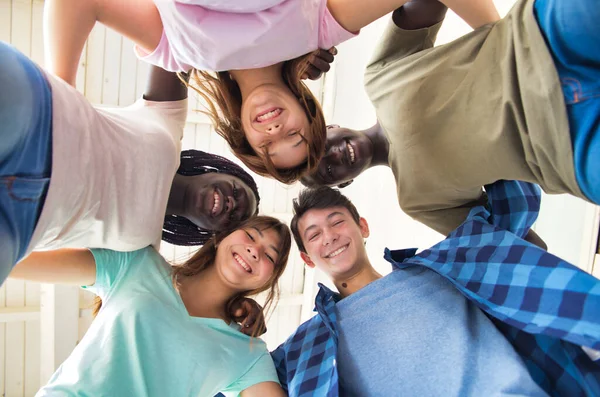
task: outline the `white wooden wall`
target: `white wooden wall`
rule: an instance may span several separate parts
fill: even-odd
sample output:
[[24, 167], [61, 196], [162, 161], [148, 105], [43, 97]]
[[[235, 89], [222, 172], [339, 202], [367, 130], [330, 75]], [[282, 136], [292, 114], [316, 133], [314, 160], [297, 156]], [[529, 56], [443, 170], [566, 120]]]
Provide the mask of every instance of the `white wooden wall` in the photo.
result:
[[[91, 294], [76, 288], [44, 285], [8, 280], [0, 290], [0, 396], [13, 397], [32, 396], [83, 336], [91, 321]], [[372, 233], [366, 245], [375, 266], [385, 274], [390, 269], [382, 259], [383, 248], [426, 247], [438, 241], [441, 236], [406, 216], [398, 207], [391, 172], [386, 167], [376, 167], [344, 190], [370, 224]], [[97, 26], [88, 40], [79, 69], [77, 87], [92, 103], [124, 107], [140, 97], [145, 86], [147, 66], [137, 61], [132, 51], [132, 44], [115, 33]], [[324, 81], [314, 83], [312, 87], [322, 99], [328, 121], [354, 128], [365, 128], [375, 123], [375, 115], [362, 87], [362, 75], [367, 61], [381, 31], [386, 23], [385, 19], [363, 30], [359, 37], [342, 45], [333, 68]], [[545, 197], [537, 230], [548, 242], [551, 250], [589, 271], [600, 273], [600, 258], [594, 269], [593, 260], [598, 228], [598, 208], [568, 196]], [[326, 281], [320, 273], [304, 267], [294, 246], [288, 267], [281, 281], [281, 301], [269, 320], [266, 341], [272, 349], [283, 341], [300, 323], [312, 315], [316, 281]], [[0, 0], [0, 40], [11, 43], [38, 63], [43, 64], [42, 31], [42, 0]], [[204, 117], [193, 111], [198, 105], [193, 95], [183, 143], [184, 148], [195, 148], [219, 154], [238, 162], [229, 151], [223, 140], [214, 133]], [[261, 196], [261, 212], [287, 221], [291, 220], [291, 200], [296, 196], [300, 186], [287, 186], [256, 176]], [[468, 31], [468, 27], [453, 15], [449, 15], [438, 40], [445, 43]], [[175, 262], [183, 260], [193, 251], [188, 248], [178, 248], [165, 244], [160, 249], [166, 258]], [[514, 0], [497, 1], [501, 14], [509, 9]]]

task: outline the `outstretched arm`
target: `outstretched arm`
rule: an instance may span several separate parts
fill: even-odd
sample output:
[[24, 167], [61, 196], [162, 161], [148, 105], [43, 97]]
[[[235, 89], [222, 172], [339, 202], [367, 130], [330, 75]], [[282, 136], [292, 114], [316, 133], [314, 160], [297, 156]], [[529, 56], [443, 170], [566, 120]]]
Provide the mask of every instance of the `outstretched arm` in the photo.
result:
[[[383, 16], [407, 4], [408, 0], [380, 0], [376, 1], [366, 0], [327, 0], [328, 9], [339, 24], [349, 31], [354, 32], [358, 31], [369, 24]], [[473, 28], [477, 28], [488, 23], [496, 22], [500, 17], [494, 5], [492, 0], [443, 0], [441, 2], [458, 14], [462, 18]], [[432, 4], [432, 0], [412, 0], [411, 3], [415, 3]]]
[[162, 34], [162, 23], [158, 12], [152, 0], [46, 0], [44, 8], [44, 40], [47, 69], [71, 85], [75, 84], [78, 63], [85, 43], [92, 29], [97, 21], [125, 36], [147, 51], [151, 51], [157, 47]]
[[59, 250], [43, 252], [33, 252], [15, 266], [9, 276], [11, 278], [21, 279], [29, 281], [57, 284], [70, 284], [79, 286], [84, 285], [93, 285], [96, 280], [96, 262], [91, 252], [86, 249], [59, 249]]

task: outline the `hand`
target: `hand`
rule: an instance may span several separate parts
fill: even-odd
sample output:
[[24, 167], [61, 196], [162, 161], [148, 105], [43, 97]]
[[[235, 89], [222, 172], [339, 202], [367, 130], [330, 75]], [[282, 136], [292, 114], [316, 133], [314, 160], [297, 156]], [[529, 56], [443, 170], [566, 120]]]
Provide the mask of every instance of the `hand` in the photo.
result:
[[252, 299], [248, 298], [238, 298], [229, 305], [229, 314], [235, 322], [240, 323], [241, 327], [240, 331], [246, 335], [251, 336], [254, 334], [257, 336], [263, 335], [267, 331], [262, 306]]
[[311, 53], [308, 59], [310, 64], [306, 72], [302, 75], [302, 79], [308, 79], [315, 80], [319, 79], [322, 75], [330, 70], [330, 65], [334, 60], [334, 56], [337, 55], [337, 50], [334, 46], [328, 50], [319, 49]]

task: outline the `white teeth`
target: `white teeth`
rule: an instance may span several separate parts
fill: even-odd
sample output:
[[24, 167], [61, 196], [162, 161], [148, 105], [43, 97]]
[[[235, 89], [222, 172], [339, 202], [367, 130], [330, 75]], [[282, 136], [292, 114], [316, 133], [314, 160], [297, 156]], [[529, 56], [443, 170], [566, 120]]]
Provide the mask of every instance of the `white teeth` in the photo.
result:
[[257, 116], [257, 121], [262, 121], [270, 119], [280, 114], [281, 111], [278, 109], [271, 111], [258, 117]]
[[212, 211], [213, 216], [217, 212], [220, 201], [220, 199], [218, 194], [215, 190], [213, 197], [214, 197], [214, 205]]
[[252, 271], [251, 267], [237, 254], [234, 254], [234, 259], [249, 273], [253, 272]]
[[354, 163], [355, 161], [355, 153], [353, 148], [351, 144], [347, 142], [346, 144], [350, 155], [350, 159], [351, 163]]
[[347, 245], [345, 246], [344, 246], [331, 253], [326, 257], [331, 258], [332, 258], [340, 254], [345, 251], [348, 247]]

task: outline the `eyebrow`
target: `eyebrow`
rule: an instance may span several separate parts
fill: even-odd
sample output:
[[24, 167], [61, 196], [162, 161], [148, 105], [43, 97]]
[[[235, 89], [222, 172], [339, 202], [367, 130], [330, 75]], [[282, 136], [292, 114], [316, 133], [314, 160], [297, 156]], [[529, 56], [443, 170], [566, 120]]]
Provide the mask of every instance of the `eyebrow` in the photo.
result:
[[[261, 230], [260, 230], [256, 227], [252, 227], [252, 229], [255, 229], [261, 237], [262, 238], [264, 238], [264, 236]], [[270, 249], [271, 248], [279, 255], [280, 255], [280, 251], [273, 245], [270, 245]]]
[[[334, 211], [328, 215], [326, 219], [329, 220], [335, 216], [338, 215], [343, 215], [343, 213], [339, 211]], [[310, 230], [317, 227], [317, 225], [311, 225], [305, 229], [305, 231], [303, 234], [304, 238], [306, 238], [306, 236], [309, 230]]]

